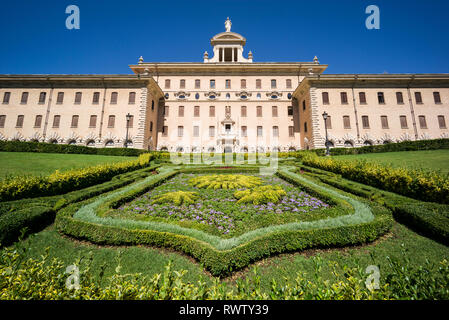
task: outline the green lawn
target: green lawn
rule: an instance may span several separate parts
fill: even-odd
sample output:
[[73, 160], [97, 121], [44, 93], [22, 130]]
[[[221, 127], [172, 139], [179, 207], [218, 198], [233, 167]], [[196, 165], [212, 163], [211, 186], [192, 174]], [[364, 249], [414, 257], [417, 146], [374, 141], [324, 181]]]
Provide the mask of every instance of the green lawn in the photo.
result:
[[[419, 235], [402, 225], [395, 223], [391, 232], [374, 243], [363, 246], [340, 249], [313, 250], [277, 256], [262, 260], [235, 274], [231, 277], [223, 280], [232, 284], [238, 279], [252, 278], [252, 268], [257, 265], [263, 289], [268, 291], [270, 287], [270, 281], [274, 278], [277, 283], [294, 282], [298, 271], [310, 280], [314, 280], [316, 268], [316, 257], [321, 257], [322, 266], [319, 272], [324, 281], [334, 279], [328, 264], [332, 262], [338, 262], [340, 266], [346, 265], [352, 267], [358, 265], [364, 268], [370, 265], [375, 265], [380, 268], [382, 282], [382, 273], [389, 270], [388, 257], [400, 259], [405, 264], [410, 267], [423, 265], [427, 259], [434, 264], [438, 264], [441, 260], [449, 258], [449, 247], [443, 245]], [[144, 275], [151, 276], [157, 273], [163, 273], [164, 267], [169, 261], [173, 261], [173, 270], [188, 269], [185, 280], [195, 282], [201, 278], [209, 283], [212, 279], [209, 274], [205, 273], [199, 264], [185, 255], [167, 250], [141, 246], [123, 247], [98, 246], [87, 243], [82, 243], [59, 235], [53, 225], [45, 230], [13, 246], [27, 247], [25, 255], [37, 259], [45, 252], [45, 248], [50, 247], [50, 257], [56, 257], [62, 260], [67, 265], [73, 264], [77, 259], [82, 257], [87, 258], [92, 252], [92, 260], [91, 271], [94, 277], [98, 277], [102, 265], [106, 266], [103, 279], [113, 274], [118, 262], [119, 251], [121, 256], [122, 273], [140, 273]]]
[[0, 180], [6, 176], [35, 175], [47, 175], [57, 170], [63, 171], [71, 169], [91, 166], [104, 163], [111, 163], [132, 160], [136, 159], [133, 157], [111, 156], [94, 155], [72, 154], [40, 153], [10, 152], [0, 152]]
[[360, 159], [364, 159], [370, 161], [376, 161], [385, 164], [390, 164], [395, 167], [406, 167], [416, 169], [416, 168], [440, 171], [444, 173], [449, 173], [449, 150], [444, 149], [442, 150], [414, 151], [379, 153], [352, 155], [335, 156], [334, 158], [351, 160]]

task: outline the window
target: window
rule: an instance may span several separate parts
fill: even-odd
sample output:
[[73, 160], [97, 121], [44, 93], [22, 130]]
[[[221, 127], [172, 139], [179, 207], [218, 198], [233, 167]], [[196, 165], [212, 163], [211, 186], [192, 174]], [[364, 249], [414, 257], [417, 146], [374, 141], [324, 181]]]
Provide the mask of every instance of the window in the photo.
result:
[[198, 89], [200, 88], [200, 79], [196, 79], [195, 82], [195, 88]]
[[110, 115], [108, 119], [108, 128], [114, 128], [115, 124], [115, 117], [114, 115]]
[[38, 103], [40, 104], [44, 104], [46, 99], [46, 92], [41, 92], [39, 96], [39, 98]]
[[243, 137], [247, 137], [247, 126], [242, 126], [241, 129], [241, 136]]
[[185, 88], [185, 82], [186, 84], [185, 79], [181, 79], [180, 82], [180, 88], [183, 89]]
[[344, 142], [344, 147], [347, 148], [352, 148], [353, 146], [353, 142], [348, 140]]
[[291, 79], [286, 79], [286, 88], [288, 88], [288, 89], [292, 88], [292, 83]]
[[135, 104], [136, 96], [136, 92], [129, 92], [129, 95], [128, 104]]
[[256, 89], [261, 89], [261, 79], [256, 79]]
[[209, 126], [209, 137], [214, 137], [215, 135], [215, 127], [213, 126]]
[[81, 92], [76, 92], [75, 95], [75, 99], [74, 103], [77, 104], [81, 104], [82, 94]]
[[377, 93], [378, 99], [378, 103], [381, 104], [385, 104], [384, 92], [383, 94], [383, 92], [379, 92]]
[[5, 92], [4, 95], [3, 100], [3, 104], [9, 104], [10, 98], [11, 93], [9, 92]]
[[364, 104], [368, 103], [366, 101], [366, 96], [365, 92], [359, 92], [359, 100], [360, 104]]
[[408, 128], [407, 119], [405, 115], [401, 115], [400, 118], [400, 124], [402, 129], [406, 129]]
[[308, 130], [307, 126], [307, 122], [304, 122], [304, 132], [307, 133], [307, 128]]
[[36, 128], [40, 128], [42, 123], [42, 115], [36, 115], [35, 120], [35, 122], [34, 127]]
[[170, 83], [171, 85], [170, 79], [166, 79], [165, 82], [165, 89], [169, 89], [170, 87]]
[[169, 106], [164, 106], [164, 111], [163, 115], [166, 117], [170, 116], [169, 115]]
[[93, 95], [92, 104], [99, 104], [100, 96], [100, 92], [94, 92]]
[[328, 105], [329, 103], [329, 96], [328, 92], [322, 92], [322, 102], [324, 105]]
[[438, 92], [433, 92], [433, 95], [435, 104], [441, 104], [441, 100], [440, 93]]
[[196, 93], [195, 95], [195, 99], [197, 99], [197, 101], [200, 97], [199, 93]]
[[9, 104], [9, 100], [11, 97], [11, 92], [5, 92], [5, 94], [3, 96], [3, 104]]
[[272, 106], [272, 117], [278, 117], [278, 110], [277, 106]]
[[200, 115], [200, 107], [198, 106], [194, 106], [194, 117], [199, 117]]
[[230, 89], [231, 87], [231, 80], [230, 79], [226, 79], [225, 82], [225, 87], [226, 89]]
[[194, 126], [193, 129], [193, 137], [199, 137], [199, 126]]
[[427, 129], [427, 125], [426, 121], [425, 116], [419, 116], [419, 118], [418, 116], [419, 120], [420, 128], [422, 129]]
[[273, 137], [279, 137], [279, 130], [278, 126], [273, 126]]
[[246, 117], [247, 115], [247, 107], [245, 106], [241, 106], [241, 117]]
[[389, 127], [388, 123], [388, 119], [387, 116], [381, 116], [381, 121], [382, 129], [388, 129]]
[[23, 126], [24, 119], [24, 115], [18, 115], [16, 125], [17, 128], [22, 128]]
[[439, 115], [438, 118], [439, 128], [442, 129], [446, 129], [446, 125], [445, 118], [443, 115]]
[[398, 104], [404, 104], [403, 96], [402, 92], [396, 92], [397, 105]]
[[27, 104], [29, 93], [27, 92], [23, 92], [21, 98], [21, 102], [19, 103], [23, 104]]
[[294, 128], [293, 126], [290, 126], [288, 127], [289, 137], [294, 137]]
[[303, 111], [306, 110], [306, 102], [304, 99], [302, 102], [302, 107]]
[[263, 135], [263, 127], [261, 126], [257, 126], [257, 137], [262, 137]]
[[95, 128], [96, 126], [97, 119], [97, 115], [92, 115], [90, 116], [89, 127], [91, 128]]
[[331, 115], [330, 117], [328, 114], [326, 121], [326, 125], [328, 129], [332, 129]]
[[246, 80], [245, 79], [241, 79], [241, 89], [246, 89]]
[[184, 106], [179, 106], [178, 109], [178, 116], [180, 117], [184, 117]]
[[210, 106], [209, 109], [209, 117], [215, 117], [215, 108], [214, 106]]
[[362, 127], [365, 129], [369, 129], [370, 125], [369, 124], [369, 120], [368, 116], [362, 116]]
[[423, 103], [422, 99], [421, 92], [415, 92], [415, 98], [416, 104], [421, 104]]
[[[134, 116], [132, 115], [129, 116], [129, 121], [127, 121], [128, 128], [133, 128]], [[153, 122], [150, 122], [150, 131], [152, 131], [152, 128]]]
[[183, 137], [183, 126], [178, 126], [178, 137]]
[[210, 87], [211, 89], [215, 89], [215, 80], [211, 79], [213, 80], [210, 80]]
[[64, 92], [58, 92], [57, 97], [56, 105], [57, 104], [62, 104], [64, 100]]
[[78, 123], [79, 117], [78, 115], [73, 115], [72, 118], [71, 124], [71, 128], [76, 128], [78, 127]]
[[276, 82], [275, 78], [274, 80], [273, 78], [271, 81], [271, 88], [274, 89], [277, 87]]
[[168, 126], [163, 126], [162, 131], [162, 135], [163, 137], [167, 137], [168, 135]]
[[346, 94], [346, 92], [342, 92], [340, 93], [341, 99], [341, 104], [348, 104], [347, 92]]
[[154, 110], [155, 103], [154, 100], [152, 100], [151, 109], [153, 112]]
[[293, 107], [292, 106], [288, 106], [288, 116], [293, 116]]
[[351, 128], [350, 123], [350, 117], [348, 116], [343, 116], [343, 124], [345, 129], [349, 129]]
[[257, 117], [262, 117], [262, 106], [257, 106], [256, 109], [256, 113]]
[[53, 119], [53, 126], [51, 127], [55, 128], [59, 128], [60, 124], [60, 120], [61, 116], [59, 115], [55, 115]]
[[111, 99], [110, 104], [117, 104], [118, 94], [117, 92], [112, 92], [111, 95]]
[[4, 128], [5, 125], [6, 115], [0, 115], [0, 128]]

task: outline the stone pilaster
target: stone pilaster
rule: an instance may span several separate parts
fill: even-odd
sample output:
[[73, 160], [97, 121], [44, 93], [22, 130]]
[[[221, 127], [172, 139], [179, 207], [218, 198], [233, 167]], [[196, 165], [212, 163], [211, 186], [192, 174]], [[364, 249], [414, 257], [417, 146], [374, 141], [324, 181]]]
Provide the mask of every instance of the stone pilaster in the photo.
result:
[[147, 131], [147, 119], [148, 101], [148, 97], [149, 91], [147, 87], [141, 87], [141, 94], [138, 112], [137, 127], [137, 132], [133, 142], [134, 146], [132, 147], [139, 149], [147, 149], [148, 142]]
[[311, 149], [324, 148], [325, 146], [325, 142], [321, 135], [321, 130], [322, 121], [324, 121], [319, 113], [319, 111], [317, 91], [315, 87], [311, 87], [309, 91], [310, 93], [310, 111], [311, 113], [310, 140], [309, 144]]

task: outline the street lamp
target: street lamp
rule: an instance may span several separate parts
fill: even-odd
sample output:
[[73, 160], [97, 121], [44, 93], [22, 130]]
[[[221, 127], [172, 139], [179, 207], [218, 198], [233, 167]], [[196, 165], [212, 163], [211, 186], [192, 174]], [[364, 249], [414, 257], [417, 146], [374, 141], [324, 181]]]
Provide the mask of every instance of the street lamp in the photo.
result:
[[326, 111], [322, 114], [324, 121], [325, 127], [325, 131], [326, 139], [325, 141], [326, 151], [325, 155], [328, 156], [330, 155], [328, 139], [327, 127], [327, 123], [328, 115]]
[[128, 132], [129, 124], [131, 117], [130, 113], [129, 112], [126, 116], [126, 135], [125, 144], [125, 148], [128, 148]]

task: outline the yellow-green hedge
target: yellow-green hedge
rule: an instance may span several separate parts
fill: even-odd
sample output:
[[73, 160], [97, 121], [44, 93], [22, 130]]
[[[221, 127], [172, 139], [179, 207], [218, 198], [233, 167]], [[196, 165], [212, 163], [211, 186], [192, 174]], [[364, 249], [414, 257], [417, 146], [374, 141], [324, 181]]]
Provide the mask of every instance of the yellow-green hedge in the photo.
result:
[[449, 202], [449, 178], [434, 172], [392, 167], [373, 162], [361, 161], [335, 160], [337, 159], [320, 157], [312, 154], [309, 154], [302, 159], [303, 164], [339, 174], [348, 179], [356, 181], [385, 190], [400, 194], [420, 200], [448, 204]]
[[110, 180], [114, 176], [122, 173], [139, 169], [149, 165], [154, 156], [150, 154], [142, 154], [135, 160], [109, 164], [105, 164], [62, 172], [56, 171], [52, 174], [43, 177], [35, 176], [27, 176], [4, 180], [0, 184], [0, 201], [9, 201], [24, 198], [28, 198], [61, 194], [87, 187]]

